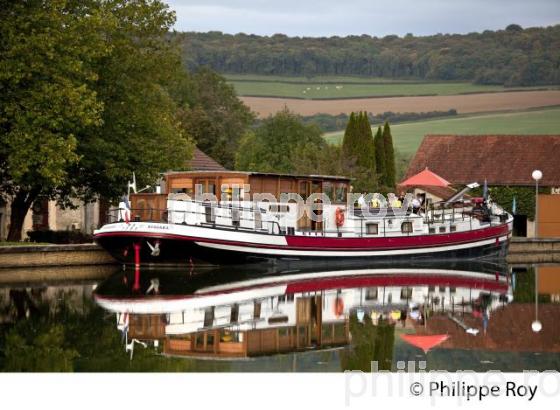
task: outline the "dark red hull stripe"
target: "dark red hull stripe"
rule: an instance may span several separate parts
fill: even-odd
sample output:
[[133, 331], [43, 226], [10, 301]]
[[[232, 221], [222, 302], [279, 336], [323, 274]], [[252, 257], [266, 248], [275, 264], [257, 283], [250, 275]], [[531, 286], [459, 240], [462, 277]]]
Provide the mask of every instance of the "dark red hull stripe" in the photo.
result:
[[362, 287], [383, 286], [447, 286], [459, 288], [468, 288], [499, 292], [507, 292], [508, 288], [507, 282], [487, 279], [456, 276], [435, 276], [401, 275], [381, 276], [362, 277], [356, 276], [333, 278], [313, 279], [297, 282], [278, 282], [221, 290], [189, 295], [168, 295], [124, 297], [119, 298], [95, 294], [95, 299], [111, 301], [134, 301], [139, 302], [145, 300], [177, 300], [219, 295], [270, 287], [286, 284], [286, 294], [337, 289], [342, 289]]
[[445, 246], [451, 246], [497, 238], [508, 234], [508, 228], [506, 224], [497, 226], [465, 232], [397, 237], [371, 238], [331, 238], [308, 236], [286, 236], [287, 246], [213, 239], [163, 233], [141, 232], [109, 232], [96, 234], [94, 238], [111, 237], [120, 237], [141, 238], [148, 237], [160, 239], [165, 239], [222, 244], [229, 245], [262, 248], [297, 250], [315, 250], [319, 251], [338, 250], [356, 251], [361, 250], [388, 250], [411, 249]]
[[451, 287], [481, 289], [499, 292], [505, 292], [509, 289], [507, 282], [501, 282], [497, 280], [479, 279], [471, 279], [464, 277], [447, 277], [435, 276], [425, 277], [403, 276], [395, 277], [374, 277], [364, 278], [360, 277], [346, 278], [336, 278], [322, 279], [320, 289], [315, 289], [317, 285], [313, 281], [292, 283], [288, 285], [286, 293], [293, 293], [306, 292], [318, 290], [338, 289], [352, 287], [391, 286], [441, 286], [446, 285]]

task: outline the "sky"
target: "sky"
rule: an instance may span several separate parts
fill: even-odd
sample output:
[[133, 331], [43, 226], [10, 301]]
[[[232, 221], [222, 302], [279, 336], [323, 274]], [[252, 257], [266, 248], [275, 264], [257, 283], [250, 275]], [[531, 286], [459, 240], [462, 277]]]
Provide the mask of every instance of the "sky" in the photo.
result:
[[291, 36], [339, 36], [367, 34], [380, 37], [392, 34], [402, 36], [408, 33], [416, 35], [427, 35], [439, 33], [463, 33], [502, 29], [512, 22], [525, 27], [546, 26], [560, 23], [560, 0], [318, 0], [314, 1], [298, 0], [165, 0], [177, 14], [176, 31], [218, 31], [234, 34], [241, 32], [249, 34], [270, 35], [281, 33]]

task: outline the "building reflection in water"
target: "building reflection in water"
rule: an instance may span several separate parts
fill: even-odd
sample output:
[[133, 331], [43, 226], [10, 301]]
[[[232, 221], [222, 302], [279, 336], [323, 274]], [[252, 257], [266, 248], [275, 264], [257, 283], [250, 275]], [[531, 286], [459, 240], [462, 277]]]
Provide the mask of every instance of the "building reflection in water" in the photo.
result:
[[430, 334], [429, 324], [433, 317], [443, 317], [463, 334], [474, 336], [485, 331], [496, 307], [512, 302], [512, 295], [508, 271], [504, 266], [470, 264], [466, 266], [427, 268], [420, 267], [352, 268], [312, 271], [270, 271], [263, 273], [249, 267], [226, 271], [216, 270], [193, 275], [184, 272], [166, 271], [121, 272], [109, 278], [96, 289], [94, 296], [97, 303], [105, 309], [115, 313], [117, 327], [128, 340], [134, 339], [154, 345], [165, 354], [177, 356], [223, 358], [242, 358], [300, 351], [327, 349], [350, 346], [341, 356], [342, 369], [358, 369], [369, 371], [372, 359], [378, 361], [381, 369], [390, 369], [396, 329], [403, 333]]

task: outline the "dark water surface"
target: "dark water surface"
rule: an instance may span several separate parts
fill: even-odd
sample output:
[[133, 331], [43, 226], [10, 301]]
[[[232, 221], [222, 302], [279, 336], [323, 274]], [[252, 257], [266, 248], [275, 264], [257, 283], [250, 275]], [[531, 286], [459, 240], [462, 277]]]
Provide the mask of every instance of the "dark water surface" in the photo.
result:
[[[145, 269], [102, 267], [0, 271], [0, 370], [5, 371], [28, 371], [271, 372], [339, 372], [351, 369], [369, 371], [373, 360], [377, 369], [394, 370], [421, 366], [427, 369], [487, 371], [560, 370], [560, 265], [510, 266], [491, 264], [457, 263], [434, 266], [419, 263], [406, 265], [364, 266], [270, 266], [248, 265], [223, 268]], [[531, 326], [537, 319], [543, 328], [535, 333]], [[536, 290], [538, 294], [538, 310], [535, 305]]]

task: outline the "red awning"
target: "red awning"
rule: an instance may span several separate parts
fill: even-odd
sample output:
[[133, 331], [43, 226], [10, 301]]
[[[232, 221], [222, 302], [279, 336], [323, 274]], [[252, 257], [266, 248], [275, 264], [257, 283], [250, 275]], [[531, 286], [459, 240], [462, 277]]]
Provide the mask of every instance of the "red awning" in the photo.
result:
[[450, 185], [448, 181], [426, 168], [426, 169], [402, 182], [398, 185], [405, 186], [431, 186], [446, 187]]
[[443, 342], [448, 339], [448, 334], [432, 335], [425, 335], [405, 334], [401, 334], [400, 337], [408, 343], [421, 349], [426, 353], [431, 349], [435, 347]]

